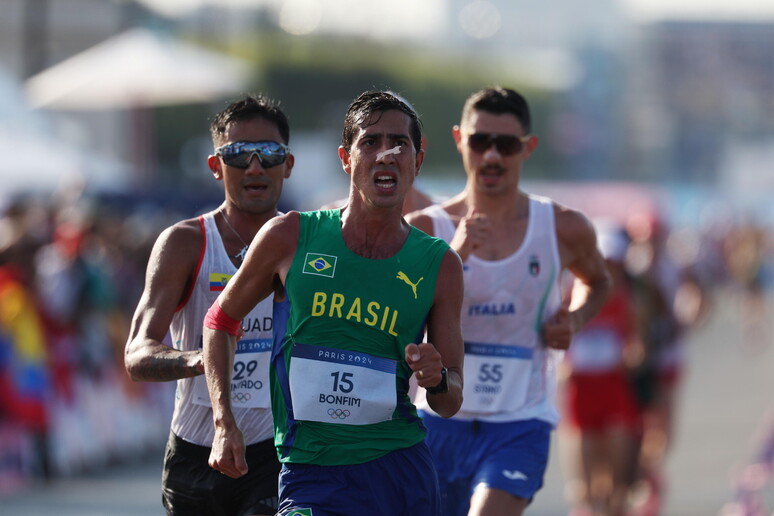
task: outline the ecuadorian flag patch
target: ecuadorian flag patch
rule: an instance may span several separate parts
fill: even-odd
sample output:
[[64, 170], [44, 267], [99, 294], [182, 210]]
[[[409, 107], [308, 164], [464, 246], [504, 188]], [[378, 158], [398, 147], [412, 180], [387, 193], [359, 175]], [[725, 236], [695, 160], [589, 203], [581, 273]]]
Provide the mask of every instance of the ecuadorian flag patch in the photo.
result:
[[229, 274], [221, 273], [209, 273], [209, 287], [210, 291], [223, 291], [227, 283], [233, 275]]
[[305, 258], [304, 265], [302, 272], [305, 274], [309, 274], [323, 276], [333, 278], [335, 274], [336, 265], [338, 257], [330, 255], [317, 253], [307, 253]]

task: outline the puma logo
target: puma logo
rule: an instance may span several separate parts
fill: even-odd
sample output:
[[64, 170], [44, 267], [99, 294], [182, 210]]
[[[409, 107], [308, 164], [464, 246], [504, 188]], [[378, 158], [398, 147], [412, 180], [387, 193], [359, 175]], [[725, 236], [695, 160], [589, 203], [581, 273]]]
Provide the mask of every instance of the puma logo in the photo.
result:
[[401, 271], [399, 271], [396, 278], [401, 280], [411, 287], [414, 295], [415, 299], [417, 299], [417, 287], [424, 278], [422, 276], [415, 284], [408, 278], [406, 274]]

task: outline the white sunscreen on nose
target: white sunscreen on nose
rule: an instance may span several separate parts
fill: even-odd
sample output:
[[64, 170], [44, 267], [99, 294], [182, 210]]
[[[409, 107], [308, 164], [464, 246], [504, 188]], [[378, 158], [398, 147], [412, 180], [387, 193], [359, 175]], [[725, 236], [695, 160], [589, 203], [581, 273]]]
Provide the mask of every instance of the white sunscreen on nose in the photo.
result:
[[393, 154], [398, 154], [402, 151], [401, 150], [399, 145], [391, 149], [386, 150], [381, 152], [377, 154], [376, 159], [377, 161], [381, 160], [388, 155]]

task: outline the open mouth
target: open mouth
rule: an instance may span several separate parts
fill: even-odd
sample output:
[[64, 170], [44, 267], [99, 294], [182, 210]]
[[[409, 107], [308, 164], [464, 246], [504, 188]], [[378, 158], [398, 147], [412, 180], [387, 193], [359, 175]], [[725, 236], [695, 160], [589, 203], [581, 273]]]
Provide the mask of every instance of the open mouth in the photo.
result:
[[267, 185], [262, 183], [256, 183], [252, 184], [248, 184], [244, 186], [245, 190], [249, 192], [262, 192], [266, 190], [267, 189]]
[[504, 174], [504, 169], [500, 167], [487, 167], [479, 170], [479, 176], [482, 181], [486, 183], [493, 183], [498, 181]]
[[376, 174], [374, 179], [374, 183], [378, 189], [383, 190], [393, 190], [397, 185], [397, 178], [392, 174]]

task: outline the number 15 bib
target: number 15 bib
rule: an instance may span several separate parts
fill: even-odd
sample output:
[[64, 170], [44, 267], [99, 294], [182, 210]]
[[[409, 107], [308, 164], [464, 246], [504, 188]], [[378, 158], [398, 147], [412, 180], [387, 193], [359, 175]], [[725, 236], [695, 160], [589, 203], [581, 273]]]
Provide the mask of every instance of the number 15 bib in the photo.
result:
[[294, 417], [298, 420], [353, 425], [364, 425], [377, 423], [391, 419], [396, 406], [396, 379], [397, 361], [374, 356], [364, 353], [296, 343], [293, 349], [289, 374], [289, 381]]

